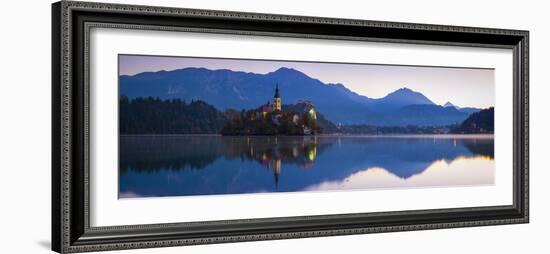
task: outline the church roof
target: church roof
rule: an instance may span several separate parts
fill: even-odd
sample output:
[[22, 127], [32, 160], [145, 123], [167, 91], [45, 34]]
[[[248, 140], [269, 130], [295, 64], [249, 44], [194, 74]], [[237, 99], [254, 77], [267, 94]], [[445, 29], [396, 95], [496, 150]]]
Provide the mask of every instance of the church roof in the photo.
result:
[[279, 89], [278, 84], [277, 82], [276, 86], [274, 98], [280, 98]]
[[266, 104], [259, 107], [259, 109], [260, 112], [269, 112], [273, 111], [272, 108], [273, 107], [269, 104]]

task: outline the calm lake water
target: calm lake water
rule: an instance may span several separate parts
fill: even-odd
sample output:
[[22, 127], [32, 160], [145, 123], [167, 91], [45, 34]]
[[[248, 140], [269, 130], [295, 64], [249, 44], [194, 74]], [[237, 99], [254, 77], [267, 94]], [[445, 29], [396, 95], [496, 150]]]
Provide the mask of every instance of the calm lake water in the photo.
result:
[[494, 153], [494, 140], [492, 135], [450, 136], [351, 136], [289, 137], [233, 137], [211, 136], [121, 136], [120, 143], [119, 198], [248, 193], [373, 189], [490, 185], [494, 183], [495, 170]]

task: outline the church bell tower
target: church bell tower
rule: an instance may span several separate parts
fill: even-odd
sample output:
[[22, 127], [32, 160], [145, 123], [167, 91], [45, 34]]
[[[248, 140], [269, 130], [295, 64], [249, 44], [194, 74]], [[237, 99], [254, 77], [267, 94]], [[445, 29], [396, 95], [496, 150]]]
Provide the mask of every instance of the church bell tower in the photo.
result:
[[274, 98], [273, 105], [273, 110], [276, 111], [281, 111], [282, 109], [282, 104], [279, 92], [278, 82], [276, 85], [276, 86]]

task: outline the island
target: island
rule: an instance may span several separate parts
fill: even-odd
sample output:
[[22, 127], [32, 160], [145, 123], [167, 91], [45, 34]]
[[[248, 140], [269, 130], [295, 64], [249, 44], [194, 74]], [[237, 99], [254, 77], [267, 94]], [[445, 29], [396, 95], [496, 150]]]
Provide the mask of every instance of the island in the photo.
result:
[[223, 135], [288, 135], [292, 136], [299, 135], [316, 135], [322, 133], [323, 129], [318, 122], [318, 116], [313, 104], [311, 101], [303, 100], [298, 101], [298, 103], [290, 105], [286, 105], [283, 107], [278, 85], [277, 83], [273, 100], [252, 110], [242, 110], [240, 113], [233, 110], [226, 111], [225, 114], [228, 120], [220, 132]]

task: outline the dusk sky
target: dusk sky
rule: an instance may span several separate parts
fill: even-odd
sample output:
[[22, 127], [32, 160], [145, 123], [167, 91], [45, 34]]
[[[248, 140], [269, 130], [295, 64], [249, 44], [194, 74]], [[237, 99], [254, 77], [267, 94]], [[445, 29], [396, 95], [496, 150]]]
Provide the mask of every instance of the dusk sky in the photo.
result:
[[191, 67], [202, 67], [214, 70], [219, 69], [226, 69], [263, 74], [275, 71], [282, 67], [292, 68], [300, 71], [313, 78], [318, 79], [325, 83], [340, 83], [349, 89], [359, 94], [372, 98], [380, 98], [402, 87], [406, 87], [423, 94], [435, 103], [442, 105], [448, 101], [459, 107], [476, 107], [483, 108], [494, 106], [495, 102], [494, 69], [456, 68], [364, 64], [325, 63], [305, 62], [227, 59], [213, 58], [201, 58], [157, 56], [119, 55], [119, 75], [132, 75], [143, 72], [151, 72], [163, 70], [167, 71]]

